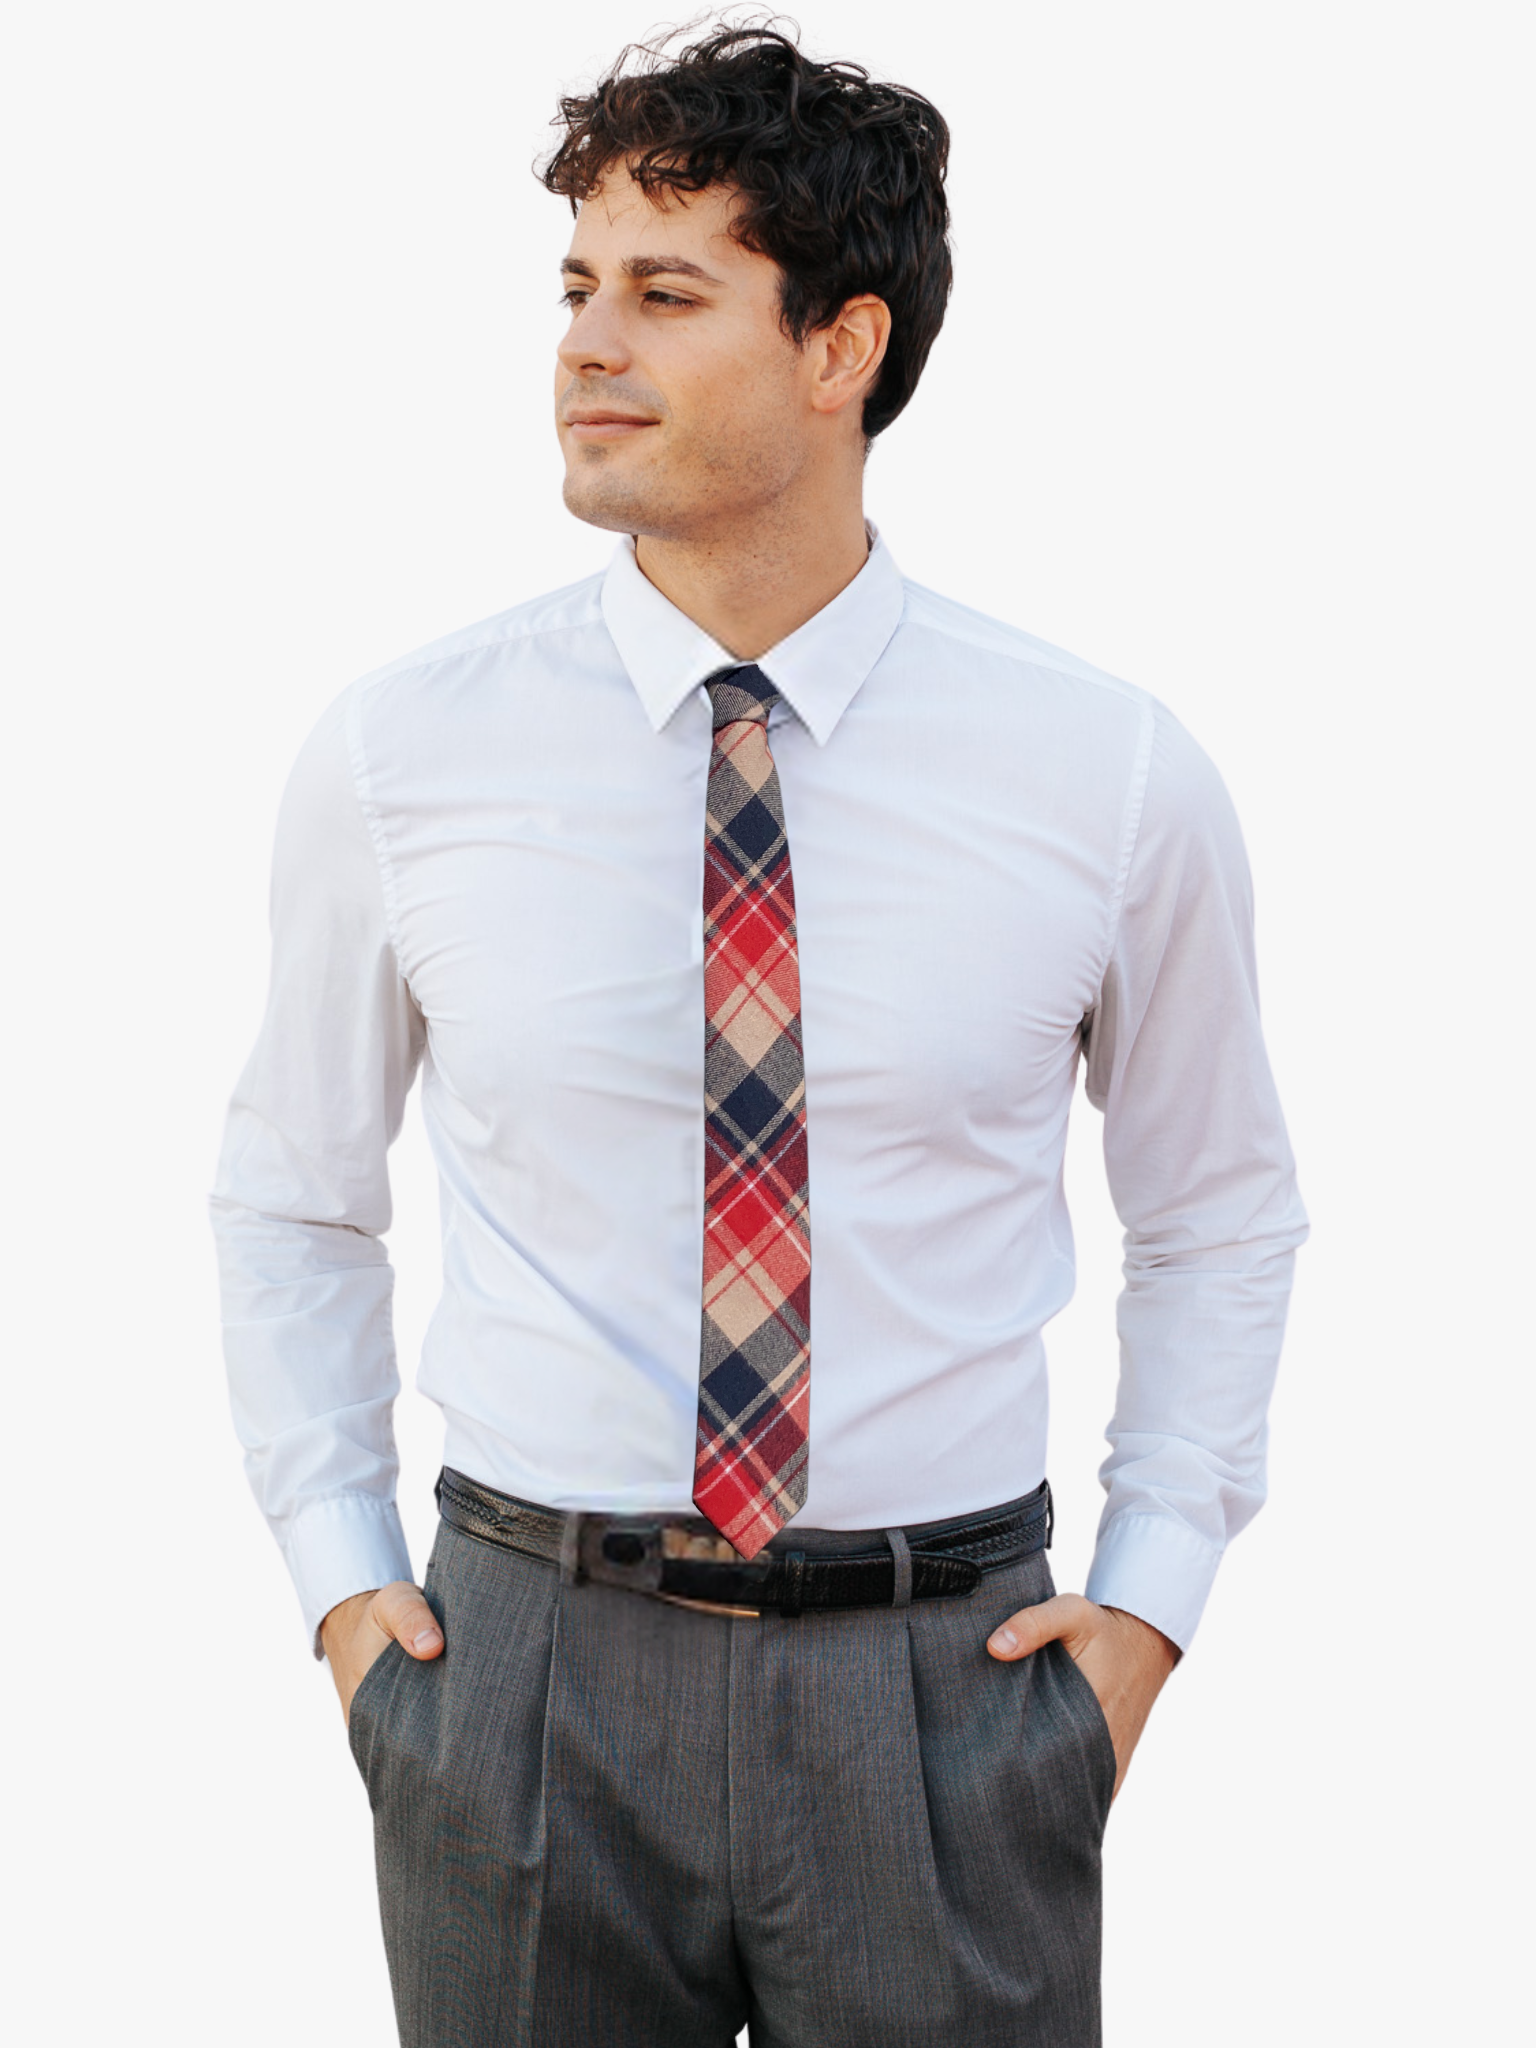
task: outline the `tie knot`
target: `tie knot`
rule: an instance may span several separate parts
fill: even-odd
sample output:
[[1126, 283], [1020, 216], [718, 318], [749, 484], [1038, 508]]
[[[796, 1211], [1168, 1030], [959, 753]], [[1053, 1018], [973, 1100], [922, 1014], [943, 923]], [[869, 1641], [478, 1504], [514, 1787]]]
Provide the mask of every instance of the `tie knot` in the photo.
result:
[[713, 714], [713, 726], [716, 731], [729, 724], [748, 721], [766, 725], [769, 713], [780, 694], [759, 668], [751, 663], [720, 671], [708, 679], [705, 685], [710, 697]]

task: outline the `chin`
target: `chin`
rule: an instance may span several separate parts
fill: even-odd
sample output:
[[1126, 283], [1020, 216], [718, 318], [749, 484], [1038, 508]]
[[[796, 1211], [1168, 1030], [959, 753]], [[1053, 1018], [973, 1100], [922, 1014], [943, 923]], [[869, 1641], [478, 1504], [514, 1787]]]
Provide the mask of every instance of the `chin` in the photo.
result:
[[568, 469], [562, 493], [566, 509], [580, 520], [604, 530], [662, 538], [678, 536], [680, 523], [674, 506], [654, 483], [650, 485], [596, 467]]
[[563, 496], [566, 509], [580, 520], [604, 530], [632, 532], [634, 528], [628, 523], [627, 508], [635, 494], [613, 489], [611, 485], [595, 487], [590, 479], [577, 480], [568, 477], [563, 488]]

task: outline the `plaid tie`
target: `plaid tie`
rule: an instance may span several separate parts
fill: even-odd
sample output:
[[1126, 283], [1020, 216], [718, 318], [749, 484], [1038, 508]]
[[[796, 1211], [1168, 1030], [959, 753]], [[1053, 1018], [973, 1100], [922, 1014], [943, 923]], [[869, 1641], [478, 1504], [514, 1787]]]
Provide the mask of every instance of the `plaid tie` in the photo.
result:
[[708, 681], [715, 728], [708, 782], [704, 882], [706, 1139], [702, 1340], [694, 1501], [703, 1515], [749, 1560], [804, 1503], [808, 1472], [810, 1258], [805, 1093], [794, 895], [779, 780], [768, 743], [767, 720], [779, 694], [759, 669], [750, 665], [723, 671]]

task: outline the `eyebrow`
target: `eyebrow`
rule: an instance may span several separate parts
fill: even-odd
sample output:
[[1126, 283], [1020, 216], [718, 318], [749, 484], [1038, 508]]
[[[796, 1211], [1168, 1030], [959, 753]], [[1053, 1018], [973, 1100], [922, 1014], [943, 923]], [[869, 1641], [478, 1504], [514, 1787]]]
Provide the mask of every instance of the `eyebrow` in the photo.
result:
[[[624, 259], [620, 266], [621, 273], [627, 278], [638, 280], [664, 275], [679, 275], [718, 285], [721, 281], [700, 266], [679, 256], [665, 255], [654, 257], [635, 256]], [[581, 276], [595, 281], [598, 275], [594, 267], [580, 258], [568, 255], [561, 263], [562, 272]]]

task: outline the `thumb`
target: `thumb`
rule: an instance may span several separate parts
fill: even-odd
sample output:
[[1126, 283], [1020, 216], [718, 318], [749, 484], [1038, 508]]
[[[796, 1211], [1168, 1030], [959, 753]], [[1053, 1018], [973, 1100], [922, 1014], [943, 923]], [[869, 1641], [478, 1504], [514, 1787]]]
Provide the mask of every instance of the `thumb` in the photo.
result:
[[428, 1660], [438, 1655], [444, 1647], [443, 1632], [420, 1588], [410, 1582], [398, 1581], [384, 1587], [375, 1596], [370, 1613], [377, 1626], [400, 1643], [410, 1655], [420, 1660]]
[[1074, 1639], [1085, 1632], [1085, 1624], [1093, 1613], [1092, 1605], [1079, 1594], [1062, 1594], [1017, 1612], [993, 1632], [987, 1643], [988, 1653], [1001, 1660], [1010, 1661], [1028, 1655], [1053, 1639], [1065, 1639], [1070, 1647]]

